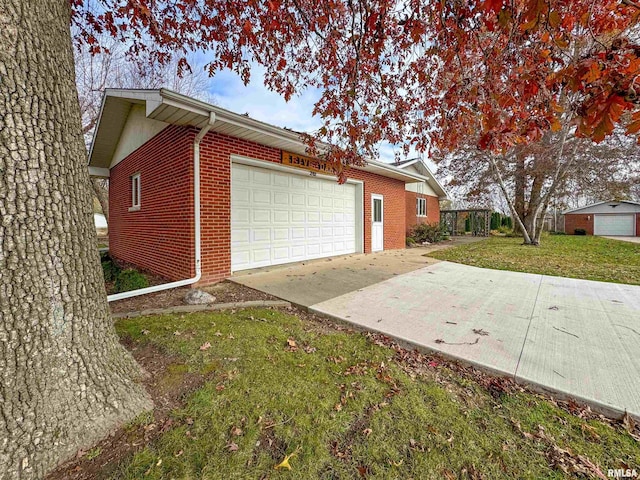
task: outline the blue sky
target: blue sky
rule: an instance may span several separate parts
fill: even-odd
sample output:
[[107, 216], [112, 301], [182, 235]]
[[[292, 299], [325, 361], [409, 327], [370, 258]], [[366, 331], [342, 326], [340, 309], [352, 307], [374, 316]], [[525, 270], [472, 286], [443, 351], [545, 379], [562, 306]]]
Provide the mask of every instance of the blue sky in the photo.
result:
[[[309, 89], [287, 102], [277, 94], [268, 90], [263, 83], [264, 68], [254, 65], [251, 74], [251, 82], [246, 87], [239, 76], [227, 70], [219, 72], [210, 80], [209, 92], [218, 106], [241, 114], [248, 113], [250, 117], [274, 125], [304, 132], [311, 132], [321, 127], [321, 121], [312, 115], [314, 104], [319, 97], [319, 92], [314, 89]], [[380, 161], [394, 162], [394, 147], [388, 144], [380, 147]], [[435, 172], [435, 166], [429, 161], [431, 170]], [[408, 157], [413, 158], [419, 155], [414, 153]]]

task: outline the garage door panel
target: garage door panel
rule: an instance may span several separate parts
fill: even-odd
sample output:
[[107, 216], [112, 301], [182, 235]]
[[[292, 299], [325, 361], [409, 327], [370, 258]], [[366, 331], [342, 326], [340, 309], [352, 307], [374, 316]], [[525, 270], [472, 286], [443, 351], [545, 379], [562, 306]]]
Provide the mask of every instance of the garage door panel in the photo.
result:
[[249, 242], [251, 237], [249, 228], [233, 228], [231, 234], [231, 239], [232, 245], [241, 245]]
[[248, 207], [244, 207], [236, 206], [232, 211], [232, 224], [246, 223], [247, 225], [250, 221], [250, 210]]
[[253, 212], [252, 218], [253, 224], [267, 224], [271, 222], [271, 211], [262, 209], [253, 209], [252, 214]]
[[635, 233], [635, 219], [633, 214], [627, 215], [594, 215], [594, 234], [597, 235], [620, 236], [633, 236]]
[[289, 194], [285, 192], [276, 191], [273, 195], [273, 203], [277, 205], [289, 205]]
[[289, 224], [290, 218], [290, 212], [286, 210], [274, 210], [273, 221], [274, 223], [278, 223]]
[[254, 204], [263, 204], [270, 205], [271, 203], [271, 192], [266, 190], [254, 190], [253, 193], [253, 200]]
[[355, 252], [356, 244], [356, 187], [352, 184], [339, 185], [336, 181], [275, 171], [267, 169], [239, 164], [232, 165], [232, 271]]
[[272, 178], [273, 180], [273, 185], [276, 186], [281, 186], [288, 187], [289, 185], [289, 176], [279, 173], [274, 173]]
[[253, 242], [270, 242], [271, 240], [271, 230], [269, 229], [255, 229], [251, 232], [253, 233], [252, 238]]

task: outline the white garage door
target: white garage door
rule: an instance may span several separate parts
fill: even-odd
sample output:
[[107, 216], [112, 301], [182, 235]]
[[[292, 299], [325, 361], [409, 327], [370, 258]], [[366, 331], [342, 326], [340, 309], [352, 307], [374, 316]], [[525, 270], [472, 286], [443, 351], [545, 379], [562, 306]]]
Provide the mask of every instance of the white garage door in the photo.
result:
[[635, 219], [633, 214], [627, 215], [594, 215], [594, 235], [620, 236], [634, 236], [635, 230]]
[[231, 229], [232, 271], [351, 253], [356, 252], [356, 185], [347, 183], [340, 186], [337, 181], [232, 163]]

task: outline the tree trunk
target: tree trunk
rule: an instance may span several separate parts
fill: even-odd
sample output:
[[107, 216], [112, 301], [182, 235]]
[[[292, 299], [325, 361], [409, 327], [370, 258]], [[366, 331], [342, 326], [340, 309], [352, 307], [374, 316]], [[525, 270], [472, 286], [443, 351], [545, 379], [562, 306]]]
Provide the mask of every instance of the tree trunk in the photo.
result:
[[42, 478], [48, 470], [104, 437], [110, 430], [153, 406], [150, 399], [136, 379], [142, 374], [139, 367], [118, 341], [110, 317], [96, 244], [85, 149], [82, 135], [78, 100], [74, 85], [74, 70], [70, 29], [70, 2], [66, 0], [0, 0], [0, 175], [0, 479]]
[[109, 218], [109, 202], [108, 181], [104, 179], [100, 178], [91, 178], [91, 183], [93, 191], [99, 202], [101, 206], [104, 216], [108, 224]]
[[[514, 180], [515, 197], [514, 204], [515, 210], [517, 214], [524, 223], [526, 222], [526, 213], [525, 196], [526, 180], [525, 159], [525, 155], [520, 152], [519, 153], [516, 148], [516, 164]], [[514, 224], [514, 233], [522, 233], [517, 221]]]

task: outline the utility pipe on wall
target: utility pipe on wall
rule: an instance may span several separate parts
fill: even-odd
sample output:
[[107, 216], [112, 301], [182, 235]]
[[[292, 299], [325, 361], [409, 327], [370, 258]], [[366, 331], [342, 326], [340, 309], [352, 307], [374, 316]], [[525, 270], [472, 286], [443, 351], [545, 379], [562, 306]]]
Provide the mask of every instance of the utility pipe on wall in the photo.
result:
[[192, 278], [154, 286], [106, 296], [109, 303], [115, 301], [165, 290], [190, 285], [198, 282], [202, 276], [201, 259], [201, 214], [200, 209], [201, 205], [200, 194], [200, 142], [212, 127], [216, 120], [215, 112], [210, 112], [209, 122], [199, 131], [194, 140], [194, 213], [195, 237], [194, 241], [195, 251], [195, 269], [196, 275]]

